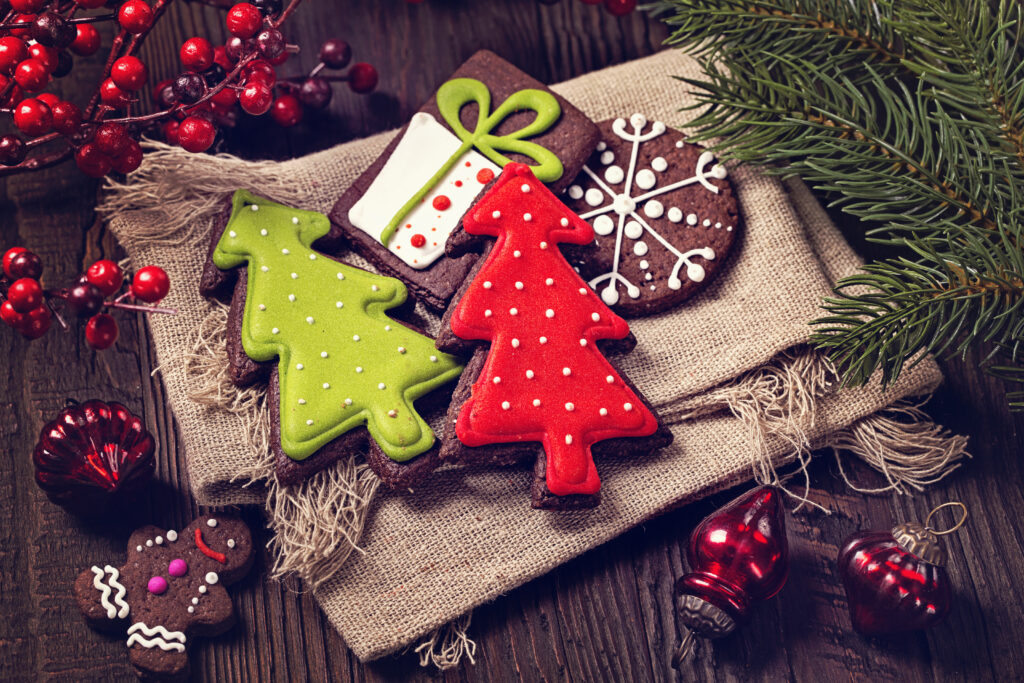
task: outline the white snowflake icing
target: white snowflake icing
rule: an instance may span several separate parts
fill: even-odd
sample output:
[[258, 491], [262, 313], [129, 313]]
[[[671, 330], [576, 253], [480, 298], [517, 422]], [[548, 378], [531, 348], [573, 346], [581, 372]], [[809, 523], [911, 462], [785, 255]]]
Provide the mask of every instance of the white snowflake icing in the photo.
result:
[[[627, 170], [623, 173], [620, 166], [611, 166], [615, 155], [609, 150], [603, 152], [599, 160], [606, 168], [597, 173], [586, 164], [582, 169], [598, 187], [584, 191], [578, 184], [567, 189], [571, 199], [584, 198], [587, 204], [596, 208], [579, 216], [585, 220], [589, 220], [599, 236], [615, 234], [615, 256], [611, 271], [592, 279], [588, 284], [596, 291], [604, 283], [599, 295], [606, 304], [613, 305], [619, 301], [618, 285], [622, 284], [631, 298], [639, 298], [642, 290], [619, 272], [624, 236], [634, 241], [631, 251], [638, 256], [645, 256], [651, 247], [643, 238], [645, 233], [677, 258], [667, 283], [670, 289], [677, 290], [681, 288], [680, 270], [686, 266], [686, 278], [700, 283], [706, 274], [703, 266], [693, 260], [697, 256], [710, 260], [715, 258], [715, 251], [710, 246], [681, 252], [653, 228], [644, 218], [657, 219], [666, 214], [666, 206], [655, 198], [697, 182], [710, 192], [717, 194], [720, 190], [707, 178], [724, 179], [727, 173], [723, 165], [713, 163], [713, 153], [706, 151], [701, 154], [691, 177], [659, 187], [657, 173], [668, 169], [670, 162], [661, 156], [653, 160], [650, 168], [637, 169], [640, 145], [664, 134], [667, 129], [664, 123], [655, 120], [647, 133], [642, 132], [649, 122], [642, 114], [635, 114], [627, 121], [621, 117], [612, 124], [613, 131], [620, 138], [633, 144]], [[676, 224], [683, 220], [682, 210], [670, 206], [667, 211], [669, 221]], [[690, 226], [697, 224], [697, 217], [691, 214], [685, 217]], [[624, 184], [621, 192], [616, 192], [610, 185]], [[599, 150], [606, 149], [605, 143], [600, 143]], [[675, 147], [682, 148], [681, 140]], [[612, 216], [617, 214], [617, 224]]]

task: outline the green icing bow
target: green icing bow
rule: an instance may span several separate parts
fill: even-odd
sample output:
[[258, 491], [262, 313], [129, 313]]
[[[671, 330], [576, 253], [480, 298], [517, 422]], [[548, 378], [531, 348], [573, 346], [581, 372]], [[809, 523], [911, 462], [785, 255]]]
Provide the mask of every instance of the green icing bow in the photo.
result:
[[[404, 218], [452, 168], [463, 154], [474, 147], [489, 160], [502, 168], [512, 160], [500, 152], [512, 152], [529, 158], [536, 162], [532, 169], [537, 178], [543, 182], [553, 182], [561, 177], [564, 169], [560, 160], [554, 153], [538, 144], [523, 139], [545, 132], [559, 119], [561, 112], [558, 102], [551, 93], [535, 89], [524, 89], [512, 93], [491, 113], [491, 95], [487, 86], [478, 79], [460, 78], [443, 83], [436, 96], [440, 113], [462, 144], [421, 189], [407, 201], [382, 232], [381, 241], [386, 245]], [[506, 135], [498, 136], [490, 133], [509, 115], [524, 110], [533, 110], [537, 116], [531, 123]], [[474, 102], [478, 105], [478, 117], [474, 131], [469, 131], [461, 124], [460, 113], [463, 107]]]

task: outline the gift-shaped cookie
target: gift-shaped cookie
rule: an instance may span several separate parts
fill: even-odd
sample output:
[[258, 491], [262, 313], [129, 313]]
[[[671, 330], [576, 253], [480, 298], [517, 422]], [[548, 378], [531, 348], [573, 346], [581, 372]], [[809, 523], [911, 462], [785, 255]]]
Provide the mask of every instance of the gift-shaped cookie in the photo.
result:
[[254, 551], [249, 528], [240, 519], [218, 515], [198, 518], [182, 531], [163, 530], [151, 525], [137, 529], [129, 538], [126, 563], [116, 567], [109, 564], [95, 565], [81, 573], [75, 583], [74, 592], [81, 611], [89, 624], [100, 629], [125, 631], [130, 663], [139, 675], [163, 680], [185, 678], [188, 670], [188, 646], [193, 637], [218, 635], [231, 627], [234, 621], [234, 610], [225, 586], [242, 579], [253, 563]]
[[560, 252], [560, 244], [588, 245], [594, 238], [593, 228], [570, 211], [522, 164], [511, 164], [466, 217], [464, 227], [469, 236], [496, 239], [456, 297], [442, 324], [448, 330], [438, 338], [439, 347], [451, 350], [487, 342], [467, 366], [452, 401], [442, 456], [462, 461], [504, 463], [531, 457], [536, 463], [531, 503], [538, 508], [565, 509], [596, 506], [601, 484], [594, 458], [595, 452], [613, 452], [619, 456], [648, 452], [671, 442], [671, 433], [660, 425], [652, 407], [605, 355], [628, 339], [629, 328], [578, 275]]
[[571, 104], [490, 51], [480, 51], [463, 64], [411, 120], [373, 165], [342, 195], [329, 215], [353, 248], [383, 272], [396, 276], [408, 285], [414, 296], [433, 309], [442, 311], [477, 259], [473, 253], [451, 258], [444, 253], [448, 237], [457, 232], [463, 216], [508, 162], [527, 162], [540, 180], [557, 190], [567, 187], [593, 149], [598, 137], [597, 127]]

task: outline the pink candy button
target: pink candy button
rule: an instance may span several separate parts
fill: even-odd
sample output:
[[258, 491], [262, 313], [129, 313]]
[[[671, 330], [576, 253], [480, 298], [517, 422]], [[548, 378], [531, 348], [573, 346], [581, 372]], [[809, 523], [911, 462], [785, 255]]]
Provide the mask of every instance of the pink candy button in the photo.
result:
[[168, 572], [171, 576], [180, 577], [186, 575], [188, 571], [188, 566], [186, 560], [180, 559], [175, 559], [170, 562], [168, 568]]
[[168, 589], [168, 583], [162, 576], [153, 576], [148, 582], [147, 587], [150, 592], [157, 595], [162, 594]]

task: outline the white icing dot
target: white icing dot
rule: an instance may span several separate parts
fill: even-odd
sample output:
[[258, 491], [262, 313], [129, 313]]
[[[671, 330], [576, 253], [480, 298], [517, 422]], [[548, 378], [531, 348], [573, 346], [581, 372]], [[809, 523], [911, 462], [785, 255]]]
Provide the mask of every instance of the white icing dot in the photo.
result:
[[698, 221], [698, 217], [693, 213], [691, 213], [686, 216], [686, 220], [687, 224], [692, 226], [696, 225]]
[[571, 374], [571, 369], [568, 367], [563, 367], [562, 372], [563, 376], [570, 376]]
[[529, 193], [531, 190], [530, 184], [525, 183], [521, 185], [521, 191], [524, 193]]
[[292, 223], [297, 225], [300, 221], [298, 217], [296, 216], [297, 217], [292, 217]]
[[356, 335], [353, 335], [353, 341], [357, 341], [356, 342], [360, 341], [361, 338], [360, 337], [357, 333]]
[[344, 401], [344, 405], [349, 406], [351, 406], [353, 402], [351, 398], [346, 398]]
[[666, 160], [662, 157], [659, 156], [652, 160], [651, 165], [652, 169], [659, 172], [662, 172], [666, 170], [668, 165]]
[[520, 342], [517, 338], [513, 338], [511, 341], [511, 345], [513, 348], [517, 348], [520, 346]]
[[234, 539], [228, 539], [227, 543], [226, 543], [228, 548], [233, 549], [236, 547], [236, 543]]
[[495, 219], [499, 219], [501, 215], [500, 211], [494, 211], [492, 214], [492, 218]]
[[656, 183], [656, 177], [651, 169], [642, 169], [636, 173], [635, 178], [636, 185], [642, 189], [648, 190], [654, 187]]
[[317, 256], [316, 255], [311, 253], [309, 256], [309, 259], [312, 260], [316, 260]]
[[486, 317], [490, 317], [492, 316], [492, 312], [490, 309], [486, 309], [484, 312], [484, 316]]
[[260, 304], [259, 303], [258, 308], [260, 311], [264, 311], [266, 310], [266, 306], [264, 304]]
[[391, 326], [389, 325], [385, 325], [384, 329], [386, 330], [384, 331], [391, 331]]
[[187, 607], [187, 612], [190, 613], [190, 614], [195, 612], [195, 607], [190, 605], [190, 606]]
[[565, 409], [570, 412], [574, 410], [575, 407], [573, 403], [569, 402], [565, 403]]
[[712, 222], [708, 219], [705, 219], [702, 223], [703, 226], [706, 227], [710, 227], [711, 223]]
[[175, 542], [178, 538], [178, 533], [174, 530], [169, 530], [166, 535], [168, 540], [171, 542]]
[[516, 281], [514, 285], [517, 290], [521, 290], [525, 287], [524, 286], [523, 282], [520, 281]]
[[600, 205], [603, 199], [603, 194], [599, 189], [591, 188], [586, 191], [584, 198], [586, 203], [591, 206], [596, 207]]
[[397, 416], [397, 411], [393, 409], [392, 409], [388, 411], [387, 415], [392, 418], [398, 417]]
[[504, 410], [509, 410], [510, 408], [510, 403], [507, 401], [503, 401], [501, 405]]
[[514, 316], [518, 314], [518, 312], [517, 308], [514, 307], [509, 310], [510, 315]]
[[731, 226], [727, 226], [726, 230], [729, 232], [731, 232], [733, 230], [733, 226], [729, 225]]
[[215, 528], [217, 525], [217, 520], [213, 518], [211, 518], [207, 520], [207, 525], [212, 528]]
[[162, 545], [164, 540], [162, 536], [157, 536], [155, 539], [155, 543], [158, 545]]
[[268, 235], [268, 231], [265, 229], [261, 229], [260, 232], [261, 236], [266, 236]]
[[261, 266], [261, 271], [265, 273], [268, 272], [269, 272], [269, 267], [265, 266]]
[[203, 594], [207, 593], [208, 588], [204, 585], [201, 585], [198, 589], [199, 593]]
[[344, 274], [342, 272], [338, 272], [337, 275], [337, 279], [342, 280], [346, 279], [345, 278]]
[[380, 390], [384, 390], [386, 387], [385, 383], [381, 382], [382, 383], [378, 383], [378, 389]]
[[602, 214], [594, 219], [593, 226], [595, 233], [602, 236], [610, 234], [615, 229], [615, 225], [612, 219], [607, 215]]
[[501, 380], [501, 378], [497, 376], [493, 378], [492, 381], [495, 385], [500, 384]]
[[656, 219], [661, 217], [664, 213], [664, 207], [662, 203], [656, 200], [650, 200], [645, 203], [643, 208], [644, 212], [649, 218]]
[[534, 407], [538, 407], [541, 405], [541, 401], [538, 399], [533, 399], [532, 403]]
[[308, 426], [312, 426], [314, 423], [315, 422], [311, 419], [307, 419], [306, 422], [306, 423]]
[[625, 235], [631, 239], [637, 239], [641, 237], [643, 233], [643, 228], [639, 222], [632, 220], [626, 223], [624, 230]]
[[217, 583], [219, 579], [217, 573], [213, 572], [208, 572], [204, 577], [207, 584], [211, 584], [212, 585]]
[[200, 600], [196, 597], [192, 597], [191, 601], [193, 605], [198, 605], [199, 601]]
[[545, 312], [545, 316], [550, 319], [554, 317], [555, 313], [553, 309], [547, 309]]
[[295, 302], [296, 298], [294, 294], [289, 294], [288, 296], [288, 300], [291, 302]]
[[491, 281], [485, 281], [483, 284], [484, 289], [491, 289], [493, 285]]
[[646, 125], [647, 121], [646, 117], [638, 113], [634, 113], [630, 118], [630, 123], [634, 128], [641, 129]]
[[616, 184], [621, 183], [624, 179], [624, 171], [619, 165], [612, 165], [607, 167], [604, 174], [605, 180], [610, 184]]
[[592, 313], [591, 317], [594, 322], [596, 322], [600, 321], [600, 314], [596, 312]]
[[290, 250], [286, 248], [283, 248], [282, 250], [282, 254], [284, 255], [288, 255], [290, 254]]
[[304, 369], [304, 365], [301, 363], [297, 363], [296, 365], [296, 369], [298, 370], [302, 370]]
[[539, 339], [539, 343], [542, 344], [542, 345], [547, 343], [547, 341], [548, 341], [546, 336], [541, 336]]
[[570, 435], [566, 435], [565, 440], [566, 445], [571, 445], [572, 443], [572, 436]]
[[233, 230], [231, 231], [229, 231], [229, 235], [232, 239], [233, 238], [237, 237], [237, 233]]
[[626, 412], [631, 411], [633, 407], [631, 403], [627, 402], [628, 403], [624, 403], [623, 407]]
[[610, 150], [605, 150], [600, 156], [600, 162], [605, 165], [609, 165], [614, 161], [615, 157], [614, 153]]
[[583, 287], [582, 287], [578, 289], [579, 294], [584, 295], [588, 294], [587, 293], [587, 289]]
[[646, 281], [651, 281], [653, 278], [653, 276], [650, 272], [646, 273], [645, 278]]
[[321, 358], [328, 358], [328, 354], [329, 355], [327, 351], [322, 351], [320, 354]]
[[302, 398], [301, 398], [297, 401], [299, 405], [304, 405], [306, 404], [306, 400]]
[[407, 351], [406, 347], [400, 346], [397, 349], [400, 354], [405, 354]]
[[588, 342], [587, 341], [586, 339], [581, 338], [579, 341], [581, 347], [586, 347]]
[[545, 283], [548, 286], [553, 286], [554, 282], [553, 278], [546, 278]]
[[606, 383], [610, 384], [614, 382], [614, 376], [612, 375], [607, 375], [605, 379], [606, 379]]
[[584, 193], [583, 189], [578, 185], [571, 185], [568, 190], [568, 194], [571, 199], [577, 200], [583, 197]]
[[607, 143], [604, 141], [600, 141], [596, 146], [596, 150], [599, 151], [603, 151], [608, 148], [607, 147]]
[[521, 257], [522, 254], [520, 250], [514, 250], [513, 255], [516, 259], [517, 258]]
[[313, 317], [309, 316], [307, 316], [306, 319], [305, 319], [308, 324], [312, 324], [315, 322]]
[[599, 414], [602, 416], [607, 416], [608, 414], [608, 412], [606, 408], [600, 408], [599, 410]]
[[560, 225], [563, 227], [567, 227], [569, 226], [569, 222], [568, 218], [564, 217], [560, 219]]
[[727, 175], [727, 169], [723, 166], [719, 164], [715, 164], [711, 169], [711, 173], [715, 178], [720, 179], [724, 179]]
[[336, 304], [336, 308], [342, 308], [344, 304], [340, 301], [337, 301]]
[[637, 241], [633, 247], [634, 254], [638, 256], [645, 256], [648, 252], [649, 248], [646, 242], [642, 241]]
[[435, 355], [431, 355], [430, 357], [429, 355], [429, 360], [436, 363], [438, 361], [438, 357]]
[[541, 241], [539, 245], [542, 250], [544, 250], [548, 248], [548, 243], [545, 241]]
[[361, 373], [363, 372], [363, 368], [361, 366], [357, 366], [355, 369], [356, 373]]
[[322, 386], [325, 390], [330, 388], [330, 384], [325, 382]]
[[145, 544], [148, 547], [153, 547], [153, 542], [150, 538], [150, 540], [147, 540]]
[[677, 223], [681, 222], [683, 218], [682, 211], [677, 207], [670, 207], [667, 212], [667, 217], [669, 221], [673, 223]]
[[648, 269], [650, 264], [647, 260], [641, 260], [639, 264], [639, 267], [643, 270], [644, 270]]
[[280, 331], [279, 328], [275, 327], [273, 327], [271, 331], [272, 331], [272, 334], [279, 334]]
[[371, 291], [375, 291], [373, 292], [379, 291], [379, 287], [376, 285], [371, 285]]
[[680, 149], [684, 146], [684, 142], [681, 140], [680, 140], [675, 143], [675, 147]]
[[536, 376], [535, 375], [534, 371], [531, 370], [527, 370], [525, 374], [528, 379], [532, 379]]
[[137, 549], [138, 552], [142, 552], [143, 548], [143, 546], [142, 545], [138, 545], [136, 549]]

